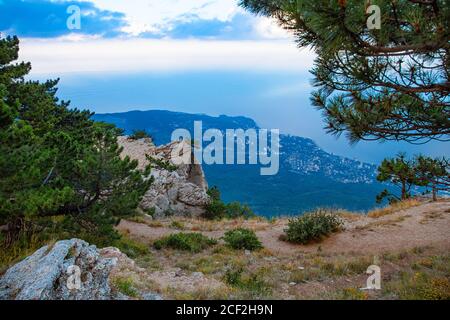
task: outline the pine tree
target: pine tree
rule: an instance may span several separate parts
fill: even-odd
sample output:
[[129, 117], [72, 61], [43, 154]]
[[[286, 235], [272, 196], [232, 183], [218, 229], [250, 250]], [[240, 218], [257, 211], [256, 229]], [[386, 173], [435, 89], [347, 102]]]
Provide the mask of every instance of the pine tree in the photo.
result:
[[[313, 105], [323, 111], [327, 130], [335, 135], [346, 132], [353, 143], [359, 140], [405, 140], [411, 142], [422, 142], [434, 139], [448, 141], [450, 137], [450, 23], [450, 7], [447, 0], [379, 0], [373, 1], [349, 0], [241, 0], [241, 5], [252, 12], [277, 19], [280, 25], [294, 34], [299, 46], [312, 48], [317, 55], [313, 71], [314, 84], [318, 89], [312, 94]], [[381, 11], [381, 29], [369, 29], [367, 21], [370, 16], [369, 5], [378, 5]]]
[[416, 158], [416, 168], [415, 168], [417, 177], [421, 184], [431, 188], [432, 193], [433, 201], [437, 201], [438, 191], [448, 191], [450, 188], [450, 165], [448, 160], [444, 158], [442, 159], [435, 159], [427, 157], [421, 155]]
[[377, 180], [380, 182], [388, 182], [400, 188], [400, 197], [386, 190], [384, 190], [381, 194], [377, 196], [377, 202], [381, 203], [387, 197], [391, 203], [397, 201], [405, 200], [411, 197], [411, 188], [416, 185], [425, 185], [424, 182], [417, 179], [414, 161], [407, 159], [405, 154], [401, 153], [395, 159], [385, 159], [378, 169], [378, 173]]
[[19, 40], [14, 37], [0, 38], [0, 225], [7, 225], [7, 243], [14, 241], [21, 232], [42, 228], [40, 223], [54, 217], [62, 217], [63, 221], [59, 227], [66, 227], [64, 231], [71, 237], [83, 233], [93, 236], [100, 235], [106, 239], [109, 235], [114, 236], [113, 226], [120, 218], [134, 213], [142, 197], [152, 182], [148, 177], [149, 171], [141, 172], [137, 170], [137, 162], [128, 158], [120, 159], [121, 150], [117, 143], [117, 137], [122, 131], [113, 126], [91, 121], [92, 112], [70, 109], [70, 103], [57, 100], [56, 93], [58, 80], [41, 83], [36, 81], [25, 81], [24, 77], [30, 70], [31, 66], [27, 63], [13, 63], [18, 58]]

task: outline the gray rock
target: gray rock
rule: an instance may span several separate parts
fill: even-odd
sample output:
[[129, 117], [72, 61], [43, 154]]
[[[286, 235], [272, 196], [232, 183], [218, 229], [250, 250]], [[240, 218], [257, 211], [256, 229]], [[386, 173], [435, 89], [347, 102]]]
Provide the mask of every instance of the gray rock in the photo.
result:
[[193, 272], [192, 275], [192, 277], [196, 278], [200, 278], [204, 277], [204, 274], [201, 272]]
[[[101, 257], [96, 247], [78, 239], [73, 239], [58, 242], [52, 246], [45, 246], [21, 262], [10, 268], [0, 280], [0, 299], [15, 300], [101, 300], [114, 299], [108, 280], [109, 274], [116, 263], [116, 259], [106, 259]], [[69, 284], [76, 284], [76, 272], [79, 271], [80, 287], [75, 289]]]
[[[154, 179], [153, 183], [143, 198], [140, 206], [144, 211], [154, 209], [156, 217], [162, 217], [168, 213], [176, 215], [200, 216], [205, 211], [204, 207], [210, 202], [210, 198], [207, 194], [208, 186], [201, 165], [194, 159], [191, 164], [184, 164], [178, 165], [176, 171], [170, 171], [162, 168], [154, 167], [151, 174]], [[149, 163], [146, 156], [172, 163], [172, 155], [174, 150], [182, 149], [179, 145], [187, 142], [175, 142], [164, 146], [158, 147], [154, 146], [150, 141], [141, 140], [135, 141], [131, 140], [126, 137], [119, 137], [118, 142], [123, 148], [122, 156], [128, 156], [134, 160], [138, 160], [140, 169], [143, 169]]]
[[152, 300], [150, 301], [159, 300], [157, 301], [162, 300], [164, 299], [159, 295], [154, 293], [144, 293], [141, 296], [143, 301], [144, 300], [149, 301]]

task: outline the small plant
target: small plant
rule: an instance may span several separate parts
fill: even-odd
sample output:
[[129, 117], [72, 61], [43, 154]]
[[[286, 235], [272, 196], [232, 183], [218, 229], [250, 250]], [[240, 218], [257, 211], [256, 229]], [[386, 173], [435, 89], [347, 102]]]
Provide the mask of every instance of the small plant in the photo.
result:
[[303, 244], [307, 244], [314, 241], [318, 241], [327, 236], [337, 231], [341, 228], [343, 223], [339, 216], [336, 212], [320, 209], [313, 213], [306, 214], [303, 216], [289, 221], [288, 227], [285, 231], [286, 235], [282, 239], [289, 242]]
[[149, 208], [145, 210], [144, 209], [144, 213], [152, 217], [153, 218], [154, 218], [156, 214], [156, 209], [154, 207], [150, 207], [152, 208]]
[[183, 222], [178, 221], [174, 220], [170, 225], [171, 228], [179, 230], [184, 230], [185, 228], [185, 226]]
[[368, 296], [367, 292], [364, 292], [356, 288], [346, 288], [341, 291], [339, 296], [338, 298], [342, 300], [368, 300], [369, 296]]
[[261, 249], [262, 245], [256, 235], [254, 231], [247, 229], [241, 228], [240, 228], [226, 232], [224, 236], [224, 240], [231, 248], [239, 250], [239, 249], [254, 250]]
[[149, 249], [147, 245], [133, 240], [128, 238], [124, 236], [122, 236], [120, 240], [117, 240], [114, 244], [115, 248], [116, 247], [124, 253], [129, 257], [133, 259], [147, 254], [149, 253]]
[[224, 281], [229, 285], [234, 287], [238, 287], [241, 286], [242, 282], [242, 278], [243, 268], [239, 268], [235, 269], [228, 269], [225, 274], [224, 277]]
[[155, 249], [160, 250], [164, 248], [169, 248], [179, 250], [188, 251], [196, 253], [201, 251], [213, 245], [217, 244], [217, 241], [209, 238], [199, 233], [180, 233], [176, 234], [173, 234], [156, 241], [155, 240], [154, 247]]
[[215, 200], [213, 199], [210, 203], [206, 205], [205, 210], [205, 211], [202, 216], [204, 218], [209, 220], [222, 219], [225, 217], [226, 211], [226, 204], [224, 203], [220, 200]]
[[149, 162], [151, 167], [154, 168], [165, 170], [171, 172], [177, 171], [178, 167], [167, 160], [159, 159], [146, 155], [146, 157]]
[[169, 218], [175, 216], [175, 211], [170, 208], [168, 209], [163, 212], [163, 216]]
[[127, 296], [134, 298], [138, 298], [139, 294], [137, 290], [135, 289], [133, 280], [130, 276], [129, 278], [117, 278], [113, 280], [113, 285], [117, 291], [118, 290], [121, 293]]
[[258, 273], [244, 274], [244, 269], [240, 267], [241, 268], [234, 268], [227, 270], [223, 278], [224, 282], [232, 287], [237, 288], [244, 291], [248, 291], [249, 293], [253, 293], [252, 297], [256, 298], [259, 297], [264, 297], [271, 294], [272, 290], [270, 286]]
[[217, 186], [215, 186], [208, 189], [207, 193], [210, 197], [213, 200], [217, 200], [217, 201], [221, 200], [221, 195], [220, 191]]
[[205, 207], [205, 211], [203, 215], [204, 218], [211, 220], [227, 218], [228, 219], [234, 219], [241, 218], [248, 219], [256, 216], [249, 206], [242, 204], [238, 202], [234, 202], [229, 204], [225, 204], [221, 199], [220, 190], [216, 187], [211, 187], [207, 192], [211, 199], [210, 203]]
[[152, 139], [151, 135], [145, 130], [133, 130], [132, 134], [129, 137], [129, 139], [134, 140], [147, 139], [145, 138]]
[[232, 219], [242, 218], [247, 219], [251, 218], [256, 216], [249, 206], [245, 205], [240, 204], [242, 203], [236, 202], [234, 202], [227, 205], [226, 206], [226, 210], [225, 214], [227, 218]]

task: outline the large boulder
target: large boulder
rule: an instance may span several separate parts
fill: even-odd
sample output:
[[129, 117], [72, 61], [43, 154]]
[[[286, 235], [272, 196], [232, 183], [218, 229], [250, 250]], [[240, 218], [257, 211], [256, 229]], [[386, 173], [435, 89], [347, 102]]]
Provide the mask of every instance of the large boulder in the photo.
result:
[[[151, 174], [154, 178], [154, 182], [144, 197], [140, 206], [144, 210], [155, 210], [156, 217], [162, 217], [166, 215], [191, 215], [196, 216], [201, 215], [204, 211], [205, 206], [209, 203], [210, 199], [207, 194], [208, 186], [201, 165], [193, 158], [192, 164], [177, 165], [173, 168], [164, 168], [154, 165]], [[164, 146], [157, 147], [148, 139], [132, 140], [127, 137], [119, 137], [118, 142], [123, 148], [122, 156], [127, 156], [134, 160], [138, 160], [140, 169], [143, 170], [149, 163], [147, 156], [153, 159], [159, 160], [173, 165], [172, 155], [176, 153], [174, 150], [186, 150], [185, 146], [186, 142], [174, 142]], [[190, 146], [186, 149], [190, 150]]]
[[[121, 300], [130, 298], [113, 289], [110, 285], [111, 278], [118, 272], [126, 267], [127, 272], [132, 273], [138, 269], [132, 260], [115, 248], [108, 248], [100, 250], [82, 240], [74, 239], [56, 242], [53, 246], [45, 246], [38, 250], [32, 255], [10, 268], [0, 279], [0, 300]], [[141, 295], [145, 299], [159, 299], [159, 295], [147, 293]]]
[[[91, 246], [84, 241], [77, 239], [56, 242], [53, 246], [45, 246], [21, 262], [10, 268], [0, 280], [0, 299], [33, 300], [101, 300], [114, 299], [108, 280], [109, 274], [118, 261], [114, 259], [102, 258], [95, 246]], [[81, 277], [81, 286], [77, 289], [70, 285], [71, 281], [70, 277], [74, 275], [78, 269]]]

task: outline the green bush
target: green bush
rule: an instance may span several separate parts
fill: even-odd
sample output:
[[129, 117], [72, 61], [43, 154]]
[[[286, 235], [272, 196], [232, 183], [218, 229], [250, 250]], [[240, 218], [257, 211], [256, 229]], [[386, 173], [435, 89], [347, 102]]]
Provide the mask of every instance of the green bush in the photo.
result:
[[113, 287], [121, 293], [127, 296], [134, 298], [138, 298], [139, 294], [137, 290], [134, 286], [134, 282], [132, 278], [128, 277], [129, 278], [119, 278], [113, 279]]
[[122, 236], [120, 240], [117, 240], [114, 244], [115, 248], [116, 247], [124, 253], [129, 257], [133, 259], [137, 258], [137, 257], [145, 255], [149, 253], [149, 247], [145, 244], [138, 242], [124, 236]]
[[184, 230], [185, 228], [185, 226], [183, 222], [174, 220], [170, 225], [170, 227], [178, 230]]
[[325, 237], [339, 230], [342, 226], [342, 221], [337, 213], [332, 211], [320, 209], [314, 212], [306, 214], [301, 217], [289, 221], [288, 227], [285, 231], [286, 233], [285, 240], [295, 243], [306, 244], [311, 242], [320, 240]]
[[238, 202], [234, 202], [227, 205], [226, 204], [225, 216], [230, 219], [242, 218], [247, 219], [251, 218], [256, 216], [254, 212], [251, 209], [251, 208], [246, 205], [243, 205]]
[[204, 218], [209, 220], [222, 219], [225, 217], [226, 213], [226, 209], [227, 207], [225, 203], [224, 203], [220, 200], [213, 200], [205, 207], [205, 211], [202, 216]]
[[129, 139], [136, 140], [144, 139], [147, 138], [152, 139], [151, 135], [145, 130], [133, 130], [133, 132], [129, 137]]
[[233, 287], [241, 290], [250, 292], [257, 295], [255, 296], [253, 295], [254, 298], [260, 297], [264, 297], [271, 294], [272, 290], [269, 284], [265, 282], [263, 278], [258, 274], [244, 274], [244, 268], [235, 268], [227, 270], [223, 278], [224, 282]]
[[213, 201], [214, 200], [220, 201], [221, 199], [221, 195], [220, 191], [217, 186], [215, 186], [208, 189], [207, 193]]
[[193, 252], [199, 252], [213, 245], [217, 244], [217, 241], [209, 238], [199, 233], [176, 233], [178, 234], [173, 234], [156, 241], [155, 240], [154, 247], [155, 249], [160, 250], [163, 248], [170, 248], [178, 250], [188, 251]]
[[247, 229], [240, 228], [226, 232], [224, 236], [224, 240], [227, 244], [229, 246], [234, 249], [238, 249], [255, 250], [262, 248], [262, 244], [258, 239], [254, 231]]
[[219, 189], [216, 187], [212, 187], [207, 192], [211, 199], [211, 201], [205, 208], [205, 213], [203, 214], [203, 218], [211, 220], [227, 218], [228, 219], [234, 219], [241, 218], [248, 219], [254, 217], [255, 213], [253, 212], [249, 206], [240, 204], [239, 202], [234, 202], [229, 204], [225, 204], [221, 199], [221, 195]]
[[154, 168], [170, 171], [168, 172], [174, 172], [174, 171], [178, 170], [178, 166], [177, 166], [173, 164], [169, 161], [152, 157], [148, 155], [146, 155], [146, 158], [149, 162], [151, 167]]

